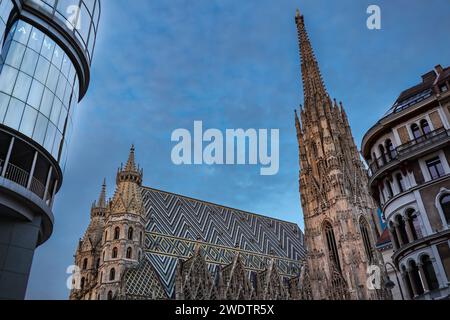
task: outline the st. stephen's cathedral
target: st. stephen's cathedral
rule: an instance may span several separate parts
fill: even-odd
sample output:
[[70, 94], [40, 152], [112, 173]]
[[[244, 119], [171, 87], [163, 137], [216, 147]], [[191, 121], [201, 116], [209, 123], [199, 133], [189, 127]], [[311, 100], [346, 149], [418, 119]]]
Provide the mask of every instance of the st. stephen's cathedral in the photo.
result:
[[368, 191], [367, 174], [355, 144], [343, 105], [331, 100], [325, 87], [304, 23], [304, 18], [298, 10], [295, 19], [299, 36], [304, 97], [304, 106], [295, 115], [300, 161], [300, 191], [305, 224], [305, 236], [296, 224], [291, 223], [143, 186], [143, 171], [135, 163], [135, 151], [132, 147], [127, 164], [118, 171], [114, 196], [107, 202], [105, 184], [91, 210], [91, 221], [76, 251], [75, 262], [80, 271], [76, 286], [71, 293], [70, 299], [106, 299], [143, 300], [166, 299], [193, 300], [301, 300], [324, 299], [337, 300], [386, 298], [382, 290], [371, 290], [367, 281], [369, 265], [382, 265], [382, 261], [374, 246], [375, 230], [374, 214], [376, 207]]

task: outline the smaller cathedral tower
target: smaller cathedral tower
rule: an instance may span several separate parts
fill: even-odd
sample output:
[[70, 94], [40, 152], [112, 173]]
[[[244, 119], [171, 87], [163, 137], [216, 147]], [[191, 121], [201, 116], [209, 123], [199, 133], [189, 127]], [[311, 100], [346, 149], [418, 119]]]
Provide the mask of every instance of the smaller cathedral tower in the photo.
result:
[[71, 299], [79, 299], [88, 300], [92, 299], [92, 289], [98, 284], [98, 273], [101, 261], [103, 231], [105, 226], [105, 219], [107, 211], [106, 194], [106, 180], [105, 180], [102, 187], [98, 201], [93, 203], [91, 210], [91, 220], [83, 238], [80, 241], [75, 256], [75, 263], [80, 273], [77, 279], [80, 283], [75, 283], [76, 287], [71, 291]]
[[105, 221], [103, 250], [102, 255], [102, 262], [100, 268], [100, 281], [96, 294], [96, 299], [107, 300], [118, 298], [121, 288], [121, 279], [125, 270], [138, 265], [142, 255], [145, 230], [145, 212], [141, 192], [143, 172], [135, 163], [135, 150], [133, 145], [127, 163], [118, 170], [116, 181], [116, 190], [114, 196], [108, 205], [108, 212]]

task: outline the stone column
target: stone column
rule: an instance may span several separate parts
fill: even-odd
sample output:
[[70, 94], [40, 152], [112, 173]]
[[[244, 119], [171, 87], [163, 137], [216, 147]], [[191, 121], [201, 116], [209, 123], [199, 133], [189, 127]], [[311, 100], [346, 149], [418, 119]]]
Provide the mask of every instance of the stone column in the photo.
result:
[[405, 224], [406, 234], [407, 232], [408, 241], [411, 243], [415, 241], [414, 236], [414, 234], [411, 227], [411, 218], [409, 217], [403, 217], [403, 220]]
[[418, 265], [420, 276], [422, 280], [425, 293], [428, 293], [430, 290], [429, 284], [427, 279], [425, 275], [424, 267], [422, 263], [419, 263]]
[[417, 284], [414, 278], [413, 274], [414, 270], [410, 268], [408, 268], [407, 271], [408, 277], [411, 284], [412, 289], [413, 293], [414, 299], [418, 297], [419, 295], [419, 290], [417, 286]]

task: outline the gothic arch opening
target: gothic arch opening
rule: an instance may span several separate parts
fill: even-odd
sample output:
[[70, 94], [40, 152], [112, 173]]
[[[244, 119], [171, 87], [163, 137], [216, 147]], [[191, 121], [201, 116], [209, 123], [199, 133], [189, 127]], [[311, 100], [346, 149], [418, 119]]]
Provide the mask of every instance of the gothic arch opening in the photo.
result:
[[363, 217], [361, 215], [359, 223], [360, 229], [367, 259], [370, 265], [373, 262], [374, 258], [372, 247], [372, 243], [370, 239], [370, 229], [367, 220]]
[[335, 267], [339, 272], [341, 272], [341, 268], [338, 250], [334, 231], [332, 226], [330, 222], [329, 221], [325, 221], [323, 225], [323, 230], [325, 238], [328, 251], [328, 253], [330, 261]]
[[120, 228], [118, 227], [116, 227], [114, 231], [114, 240], [118, 240], [120, 237]]
[[406, 226], [402, 216], [401, 215], [397, 215], [396, 218], [398, 233], [399, 240], [401, 245], [404, 245], [409, 243], [406, 231]]
[[423, 270], [425, 278], [426, 283], [427, 282], [428, 286], [431, 291], [439, 289], [439, 283], [430, 257], [427, 255], [423, 255], [420, 260]]

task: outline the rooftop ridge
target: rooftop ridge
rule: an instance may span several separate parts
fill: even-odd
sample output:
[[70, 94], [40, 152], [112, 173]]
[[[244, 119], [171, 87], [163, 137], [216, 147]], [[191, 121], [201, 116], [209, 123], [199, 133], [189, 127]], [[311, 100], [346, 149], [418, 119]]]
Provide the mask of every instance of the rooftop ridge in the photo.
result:
[[260, 214], [251, 212], [236, 208], [207, 201], [196, 198], [191, 197], [176, 193], [163, 190], [151, 187], [143, 186], [140, 188], [152, 191], [160, 192], [180, 197], [189, 200], [197, 201], [202, 203], [207, 204], [234, 211], [236, 211], [252, 215], [256, 217], [258, 217], [272, 220], [298, 227], [300, 231], [304, 234], [304, 232], [297, 223], [279, 219], [280, 218], [274, 218], [267, 215]]

